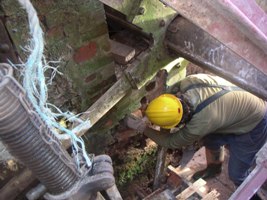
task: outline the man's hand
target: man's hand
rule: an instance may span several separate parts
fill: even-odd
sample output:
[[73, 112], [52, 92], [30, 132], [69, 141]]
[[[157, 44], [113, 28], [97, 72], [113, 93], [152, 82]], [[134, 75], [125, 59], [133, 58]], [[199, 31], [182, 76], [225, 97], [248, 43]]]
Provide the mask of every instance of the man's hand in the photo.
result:
[[138, 118], [132, 115], [129, 115], [125, 117], [124, 122], [126, 126], [130, 128], [135, 130], [140, 133], [143, 133], [146, 128], [148, 123], [147, 118]]

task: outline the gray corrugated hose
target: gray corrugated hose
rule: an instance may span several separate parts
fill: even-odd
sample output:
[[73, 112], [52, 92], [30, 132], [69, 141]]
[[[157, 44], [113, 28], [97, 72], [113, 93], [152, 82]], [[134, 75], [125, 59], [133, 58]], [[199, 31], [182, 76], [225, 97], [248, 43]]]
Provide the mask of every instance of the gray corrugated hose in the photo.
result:
[[17, 158], [28, 167], [45, 186], [51, 194], [58, 194], [66, 191], [72, 187], [79, 179], [79, 173], [73, 161], [65, 149], [62, 148], [60, 143], [56, 137], [51, 132], [37, 114], [33, 110], [32, 106], [26, 98], [24, 90], [12, 76], [12, 68], [7, 64], [0, 63], [0, 138], [7, 147], [11, 154]]

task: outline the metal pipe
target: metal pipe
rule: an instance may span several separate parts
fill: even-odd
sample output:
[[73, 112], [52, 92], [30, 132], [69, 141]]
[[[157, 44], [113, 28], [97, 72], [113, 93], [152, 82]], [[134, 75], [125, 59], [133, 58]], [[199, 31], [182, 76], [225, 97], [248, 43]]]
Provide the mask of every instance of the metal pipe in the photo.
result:
[[24, 171], [17, 176], [13, 177], [9, 182], [0, 189], [0, 195], [1, 199], [15, 200], [17, 196], [35, 180], [36, 180], [36, 178], [32, 173], [30, 170], [26, 169]]
[[37, 200], [46, 193], [46, 187], [44, 185], [40, 184], [39, 184], [37, 186], [33, 188], [29, 191], [27, 192], [26, 196], [28, 200]]
[[61, 144], [55, 136], [51, 132], [44, 123], [34, 111], [32, 106], [26, 98], [24, 90], [12, 76], [12, 69], [9, 65], [1, 63], [0, 66], [0, 138], [8, 148], [10, 153], [17, 158], [28, 167], [45, 186], [51, 194], [58, 194], [66, 191], [72, 187], [76, 183], [79, 178], [79, 174], [71, 158], [66, 151], [66, 150], [61, 147]]
[[[165, 4], [171, 7], [175, 10], [182, 16], [189, 20], [197, 26], [215, 38], [223, 44], [234, 52], [239, 55], [249, 63], [253, 65], [258, 69], [267, 75], [267, 69], [266, 54], [260, 47], [256, 45], [248, 39], [240, 29], [240, 26], [244, 27], [244, 22], [240, 25], [234, 22], [234, 23], [226, 18], [228, 17], [227, 13], [223, 12], [219, 13], [209, 4], [212, 2], [216, 2], [218, 1], [204, 0], [181, 0], [177, 1], [173, 0], [160, 0]], [[247, 1], [234, 0], [242, 4], [243, 8], [250, 8], [251, 13], [251, 17], [258, 17], [258, 10], [251, 7], [247, 5]], [[263, 18], [259, 18], [258, 22], [260, 22]], [[265, 12], [264, 14], [266, 19], [267, 15]], [[245, 19], [248, 16], [244, 16]], [[267, 42], [265, 39], [265, 43]], [[237, 17], [237, 15], [234, 16]]]
[[230, 200], [248, 200], [255, 194], [262, 184], [266, 181], [267, 177], [267, 168], [262, 165], [257, 165], [255, 168], [249, 175], [245, 180], [231, 196], [229, 199]]
[[116, 185], [113, 185], [113, 186], [107, 189], [106, 192], [110, 200], [122, 200], [122, 198], [118, 190]]

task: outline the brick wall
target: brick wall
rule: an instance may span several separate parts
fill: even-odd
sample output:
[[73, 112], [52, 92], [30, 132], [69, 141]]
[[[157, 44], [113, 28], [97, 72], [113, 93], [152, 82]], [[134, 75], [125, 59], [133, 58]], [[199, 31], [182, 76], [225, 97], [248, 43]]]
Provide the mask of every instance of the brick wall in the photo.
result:
[[[79, 111], [84, 111], [116, 81], [113, 60], [111, 56], [108, 32], [103, 5], [101, 2], [93, 0], [80, 0], [76, 1], [66, 0], [61, 1], [51, 0], [42, 1], [32, 0], [32, 3], [37, 11], [45, 36], [45, 54], [48, 61], [61, 61], [59, 70], [64, 73], [64, 76], [58, 76], [55, 82], [54, 87], [50, 88], [50, 100], [57, 103], [62, 107], [62, 102], [65, 103], [65, 108], [73, 106]], [[18, 4], [17, 0], [4, 0], [0, 2], [5, 16], [5, 24], [21, 58], [24, 60], [27, 58], [27, 54], [20, 49], [25, 46], [29, 38], [28, 33], [28, 25], [26, 13]]]

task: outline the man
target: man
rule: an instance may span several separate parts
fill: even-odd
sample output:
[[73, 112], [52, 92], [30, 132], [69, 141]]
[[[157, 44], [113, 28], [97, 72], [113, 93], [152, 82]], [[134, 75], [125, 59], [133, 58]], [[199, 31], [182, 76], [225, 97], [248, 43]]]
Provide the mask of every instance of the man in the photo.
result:
[[[240, 185], [249, 173], [249, 169], [253, 164], [256, 154], [266, 141], [267, 135], [267, 121], [266, 102], [250, 93], [240, 89], [229, 82], [219, 77], [205, 74], [190, 75], [177, 84], [182, 95], [166, 94], [162, 95], [150, 102], [145, 112], [147, 117], [151, 123], [162, 127], [161, 132], [150, 128], [144, 120], [140, 120], [133, 126], [129, 125], [129, 127], [140, 131], [160, 145], [164, 147], [175, 149], [191, 144], [198, 140], [202, 139], [206, 150], [207, 166], [205, 170], [198, 172], [192, 177], [195, 179], [212, 177], [221, 172], [221, 168], [223, 160], [223, 146], [227, 145], [230, 154], [229, 161], [229, 176], [236, 186]], [[180, 125], [180, 129], [174, 133], [169, 133], [168, 129], [174, 128]]]

